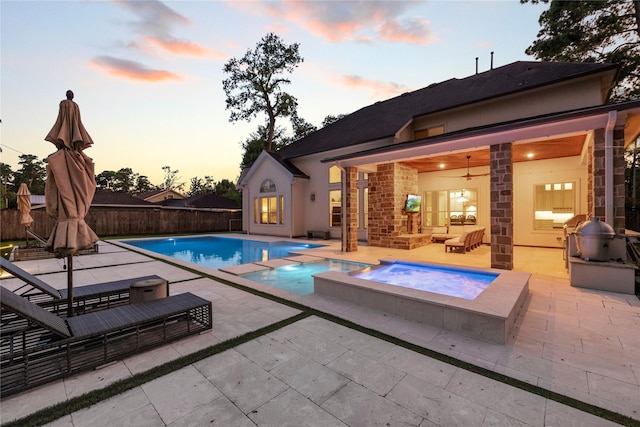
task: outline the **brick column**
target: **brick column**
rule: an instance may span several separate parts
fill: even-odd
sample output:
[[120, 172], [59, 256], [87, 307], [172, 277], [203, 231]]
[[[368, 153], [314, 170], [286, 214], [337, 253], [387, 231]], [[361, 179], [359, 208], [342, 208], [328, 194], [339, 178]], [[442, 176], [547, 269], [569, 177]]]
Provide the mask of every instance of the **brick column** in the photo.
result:
[[369, 190], [369, 216], [368, 239], [369, 246], [385, 247], [389, 248], [394, 247], [395, 238], [401, 235], [403, 209], [407, 194], [413, 194], [417, 193], [418, 177], [416, 169], [397, 163], [377, 165], [377, 172], [369, 174], [368, 186]]
[[353, 252], [357, 251], [358, 226], [357, 216], [358, 214], [358, 169], [355, 167], [347, 167], [345, 170], [345, 211], [343, 219], [345, 223], [345, 228], [342, 237], [342, 243], [343, 251], [349, 252]]
[[589, 196], [592, 201], [589, 212], [590, 215], [596, 217], [604, 222], [606, 213], [605, 206], [606, 201], [605, 192], [605, 129], [596, 129], [594, 132], [593, 149], [591, 150], [590, 157], [592, 166], [591, 171], [591, 185], [589, 188]]
[[614, 219], [612, 225], [617, 234], [624, 234], [626, 221], [625, 214], [625, 175], [624, 142], [624, 128], [620, 127], [615, 129], [613, 135], [613, 144], [614, 174], [613, 178], [614, 190]]
[[513, 190], [512, 157], [512, 143], [490, 145], [490, 180], [491, 188], [490, 193], [491, 215], [491, 268], [513, 270]]

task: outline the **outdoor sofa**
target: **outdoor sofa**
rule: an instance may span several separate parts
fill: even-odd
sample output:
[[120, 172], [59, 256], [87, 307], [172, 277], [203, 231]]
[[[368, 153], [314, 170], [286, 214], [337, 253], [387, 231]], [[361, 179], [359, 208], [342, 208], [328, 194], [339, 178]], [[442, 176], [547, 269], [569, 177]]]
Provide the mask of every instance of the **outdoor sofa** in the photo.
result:
[[0, 398], [55, 380], [72, 375], [187, 336], [197, 334], [212, 328], [212, 303], [191, 293], [185, 293], [140, 303], [124, 305], [68, 318], [60, 317], [1, 286], [0, 287], [0, 307], [2, 312], [0, 358]]
[[485, 229], [483, 226], [478, 228], [470, 229], [465, 230], [459, 237], [449, 239], [444, 242], [445, 251], [465, 253], [482, 245]]
[[432, 242], [443, 242], [449, 239], [457, 238], [461, 236], [463, 232], [478, 229], [474, 226], [454, 225], [448, 225], [450, 226], [433, 227], [431, 236]]
[[[165, 280], [156, 275], [107, 282], [90, 285], [79, 286], [73, 287], [73, 297], [74, 309], [75, 313], [94, 311], [98, 309], [110, 308], [122, 304], [129, 303], [130, 289], [131, 284], [145, 280], [156, 279]], [[0, 256], [0, 268], [25, 283], [14, 291], [14, 292], [60, 315], [66, 314], [67, 309], [68, 289], [56, 289], [40, 279]], [[165, 297], [169, 295], [168, 281], [166, 285], [166, 292]]]

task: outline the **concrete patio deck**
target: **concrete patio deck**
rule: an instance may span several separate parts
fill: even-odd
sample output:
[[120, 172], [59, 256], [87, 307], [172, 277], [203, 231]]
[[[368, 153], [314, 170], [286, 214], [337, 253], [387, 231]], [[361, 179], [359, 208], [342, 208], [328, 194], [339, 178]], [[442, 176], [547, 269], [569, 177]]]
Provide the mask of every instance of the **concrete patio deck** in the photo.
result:
[[[589, 405], [625, 415], [629, 425], [640, 425], [640, 301], [635, 296], [569, 287], [561, 250], [515, 247], [515, 270], [533, 273], [529, 285], [530, 294], [506, 345], [489, 343], [317, 294], [299, 296], [244, 280], [232, 275], [187, 264], [191, 270], [101, 241], [100, 253], [74, 258], [74, 283], [85, 284], [155, 274], [169, 280], [172, 294], [189, 291], [213, 301], [213, 330], [97, 369], [2, 399], [0, 403], [1, 423], [7, 423], [95, 389], [102, 388], [163, 363], [306, 312], [305, 317], [59, 419], [48, 425], [55, 426], [124, 425], [183, 426], [190, 425], [253, 426], [347, 425], [352, 426], [438, 425], [579, 426], [614, 425], [609, 420], [544, 397], [547, 390]], [[326, 247], [304, 251], [310, 255], [372, 263], [383, 258], [398, 258], [489, 268], [489, 249], [486, 245], [466, 254], [445, 253], [441, 243], [406, 252], [362, 246], [354, 253], [340, 253], [340, 242], [331, 241]], [[67, 285], [61, 259], [19, 262], [20, 266], [59, 289]], [[215, 281], [214, 275], [278, 297], [267, 298]], [[508, 378], [535, 386], [533, 392], [514, 387]], [[15, 281], [4, 274], [0, 284], [11, 288]]]

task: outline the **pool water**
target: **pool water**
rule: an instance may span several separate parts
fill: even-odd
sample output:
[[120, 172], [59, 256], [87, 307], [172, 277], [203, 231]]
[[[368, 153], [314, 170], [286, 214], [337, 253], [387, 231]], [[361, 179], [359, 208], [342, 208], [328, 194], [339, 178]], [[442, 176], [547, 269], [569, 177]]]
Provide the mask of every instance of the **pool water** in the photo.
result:
[[192, 237], [185, 237], [158, 239], [127, 240], [126, 243], [130, 245], [184, 261], [211, 268], [216, 268], [269, 260], [289, 256], [291, 251], [297, 251], [321, 246], [323, 245], [306, 244], [287, 241], [267, 242], [243, 239], [212, 236], [196, 236]]
[[353, 271], [362, 269], [370, 266], [370, 264], [357, 263], [338, 260], [328, 259], [323, 261], [285, 266], [274, 269], [260, 271], [243, 275], [241, 277], [257, 282], [291, 292], [300, 295], [306, 295], [314, 292], [314, 284], [313, 275], [329, 271], [334, 271], [347, 273]]
[[430, 265], [395, 262], [368, 269], [352, 276], [359, 278], [414, 289], [473, 300], [497, 278], [498, 274], [473, 270], [435, 266]]

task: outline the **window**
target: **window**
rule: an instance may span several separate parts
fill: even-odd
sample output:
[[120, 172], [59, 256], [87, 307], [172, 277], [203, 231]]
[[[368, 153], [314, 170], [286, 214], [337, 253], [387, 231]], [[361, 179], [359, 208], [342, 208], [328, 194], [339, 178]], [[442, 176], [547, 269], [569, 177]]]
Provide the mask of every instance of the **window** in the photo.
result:
[[261, 184], [260, 189], [260, 193], [273, 192], [277, 191], [276, 190], [276, 186], [273, 180], [269, 179], [265, 179]]
[[330, 210], [330, 227], [340, 227], [341, 225], [342, 212], [341, 209], [341, 190], [331, 190], [329, 193], [330, 204], [329, 202]]
[[337, 166], [331, 166], [329, 169], [329, 182], [330, 184], [341, 183], [341, 171], [339, 167]]
[[439, 135], [444, 133], [444, 127], [445, 126], [441, 125], [440, 126], [436, 126], [425, 129], [416, 130], [414, 133], [414, 139], [420, 139], [434, 136]]
[[285, 210], [284, 203], [284, 196], [280, 195], [282, 196], [279, 196], [279, 224], [284, 224], [284, 208]]
[[256, 225], [259, 221], [259, 200], [256, 196], [256, 198], [254, 198], [254, 206], [253, 208], [254, 212], [254, 223], [256, 223]]
[[261, 224], [276, 224], [277, 213], [276, 196], [270, 197], [261, 197], [260, 200]]
[[[277, 196], [276, 194], [269, 195], [265, 195], [254, 199], [254, 223], [269, 224], [284, 224], [284, 196], [282, 195]], [[270, 179], [265, 179], [260, 186], [260, 193], [275, 193], [277, 189], [274, 181]]]
[[534, 229], [539, 230], [562, 229], [564, 222], [571, 218], [574, 214], [574, 201], [575, 197], [574, 192], [575, 184], [572, 182], [557, 182], [555, 183], [547, 183], [535, 185], [534, 190]]
[[423, 225], [428, 226], [465, 225], [475, 225], [477, 222], [477, 189], [455, 189], [425, 192], [424, 203]]

